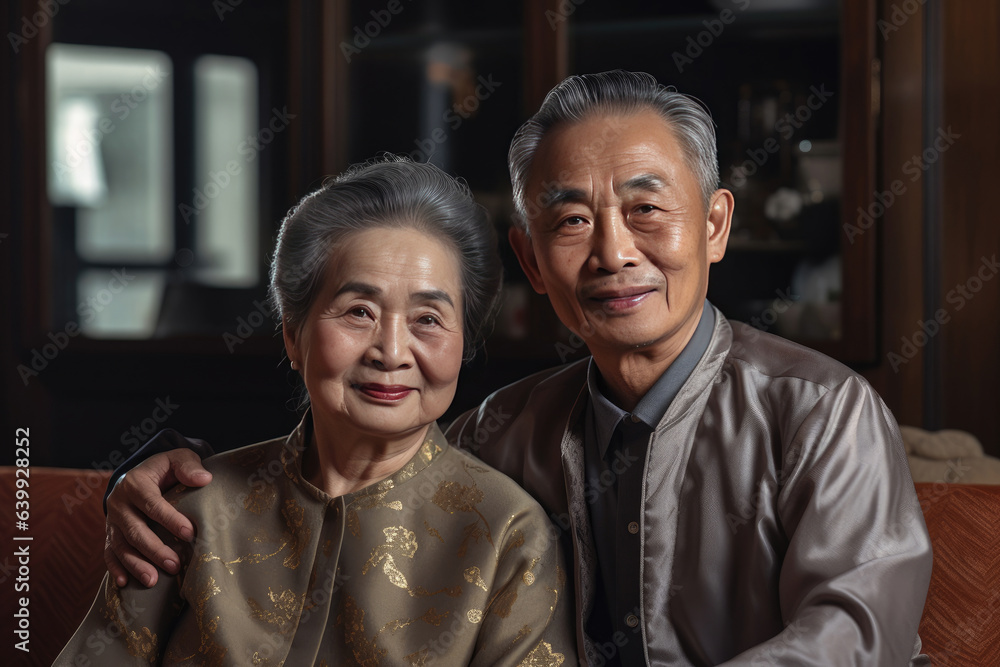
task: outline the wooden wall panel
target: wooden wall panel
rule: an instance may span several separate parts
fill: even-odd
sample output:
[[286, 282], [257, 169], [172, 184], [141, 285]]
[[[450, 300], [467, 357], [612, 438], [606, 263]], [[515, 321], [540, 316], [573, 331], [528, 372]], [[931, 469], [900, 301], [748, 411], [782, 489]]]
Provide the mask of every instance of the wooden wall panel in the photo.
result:
[[[882, 156], [879, 183], [880, 191], [890, 188], [893, 181], [903, 179], [908, 189], [883, 214], [878, 260], [880, 290], [877, 309], [880, 327], [879, 361], [876, 367], [865, 370], [864, 374], [880, 394], [901, 424], [920, 426], [924, 424], [922, 388], [923, 376], [923, 352], [919, 349], [911, 359], [901, 355], [902, 339], [911, 336], [923, 314], [922, 181], [911, 182], [902, 172], [907, 161], [922, 149], [923, 64], [924, 23], [922, 14], [917, 13], [896, 30], [876, 32], [876, 38], [882, 42], [881, 131]], [[883, 0], [882, 16], [891, 16], [893, 0]]]
[[564, 8], [573, 4], [560, 0], [524, 0], [523, 4], [525, 16], [524, 53], [526, 63], [524, 85], [525, 118], [537, 111], [549, 90], [568, 75], [567, 22], [568, 14]]
[[1000, 256], [1000, 225], [997, 220], [997, 196], [1000, 174], [1000, 6], [993, 0], [971, 0], [943, 3], [942, 131], [961, 135], [941, 156], [943, 187], [942, 193], [941, 302], [951, 319], [941, 330], [941, 374], [942, 427], [967, 429], [979, 437], [988, 452], [1000, 456], [1000, 267], [994, 263]]

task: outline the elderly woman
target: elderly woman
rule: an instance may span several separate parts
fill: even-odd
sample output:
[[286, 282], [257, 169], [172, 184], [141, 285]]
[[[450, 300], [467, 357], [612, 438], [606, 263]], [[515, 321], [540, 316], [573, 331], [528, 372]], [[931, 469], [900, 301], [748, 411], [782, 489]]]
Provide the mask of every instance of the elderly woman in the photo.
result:
[[203, 489], [176, 487], [169, 498], [197, 527], [193, 544], [172, 542], [184, 561], [179, 576], [160, 575], [153, 589], [132, 583], [120, 588], [108, 576], [89, 614], [56, 661], [57, 665], [91, 664], [326, 665], [554, 665], [575, 663], [573, 629], [558, 541], [541, 507], [513, 482], [447, 442], [435, 422], [452, 402], [464, 354], [470, 356], [498, 299], [501, 273], [492, 228], [466, 188], [433, 166], [389, 159], [354, 168], [305, 198], [283, 221], [271, 270], [271, 290], [292, 368], [302, 376], [311, 407], [291, 435], [212, 457], [205, 462], [215, 481]]

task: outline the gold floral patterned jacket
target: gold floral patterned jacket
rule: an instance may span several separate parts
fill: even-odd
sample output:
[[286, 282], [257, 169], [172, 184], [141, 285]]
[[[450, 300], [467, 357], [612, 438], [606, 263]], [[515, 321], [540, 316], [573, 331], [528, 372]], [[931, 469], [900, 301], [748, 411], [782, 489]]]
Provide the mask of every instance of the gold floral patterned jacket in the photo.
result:
[[214, 456], [204, 462], [215, 478], [206, 488], [178, 488], [166, 495], [196, 525], [196, 539], [191, 545], [179, 545], [185, 563], [178, 577], [162, 573], [152, 590], [132, 582], [120, 589], [106, 577], [91, 611], [54, 664], [109, 665], [185, 664], [222, 665], [555, 665], [576, 663], [572, 599], [566, 600], [563, 559], [556, 534], [540, 506], [514, 482], [472, 456], [450, 446], [435, 424], [416, 455], [393, 476], [350, 495], [332, 498], [303, 479], [300, 464], [311, 426], [309, 414], [291, 435]]

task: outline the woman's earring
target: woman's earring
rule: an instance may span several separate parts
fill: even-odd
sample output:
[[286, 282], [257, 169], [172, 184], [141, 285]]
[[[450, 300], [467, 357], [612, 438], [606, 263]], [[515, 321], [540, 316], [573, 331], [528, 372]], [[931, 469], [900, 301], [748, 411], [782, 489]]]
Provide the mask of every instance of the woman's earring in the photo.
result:
[[297, 369], [297, 365], [295, 361], [291, 361], [291, 369], [295, 370]]

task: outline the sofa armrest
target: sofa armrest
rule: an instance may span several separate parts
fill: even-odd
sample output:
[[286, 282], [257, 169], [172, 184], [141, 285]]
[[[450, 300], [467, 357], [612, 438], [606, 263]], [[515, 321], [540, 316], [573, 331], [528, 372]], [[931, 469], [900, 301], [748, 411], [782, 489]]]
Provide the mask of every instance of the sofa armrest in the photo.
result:
[[[0, 467], [0, 511], [11, 519], [0, 522], [0, 590], [0, 629], [5, 639], [4, 655], [17, 654], [17, 664], [49, 666], [89, 611], [106, 569], [103, 558], [105, 535], [102, 498], [110, 473], [87, 470], [30, 467], [27, 486], [30, 517], [27, 530], [18, 530], [14, 518], [17, 474], [14, 467]], [[12, 647], [19, 639], [13, 632], [19, 620], [13, 616], [20, 608], [20, 598], [28, 598], [29, 653], [22, 653]], [[25, 547], [28, 551], [26, 577], [15, 551]], [[15, 542], [14, 536], [33, 538]]]
[[936, 665], [1000, 665], [1000, 486], [949, 484], [939, 483], [915, 484], [930, 536], [934, 553], [932, 576], [919, 631], [924, 650]]

